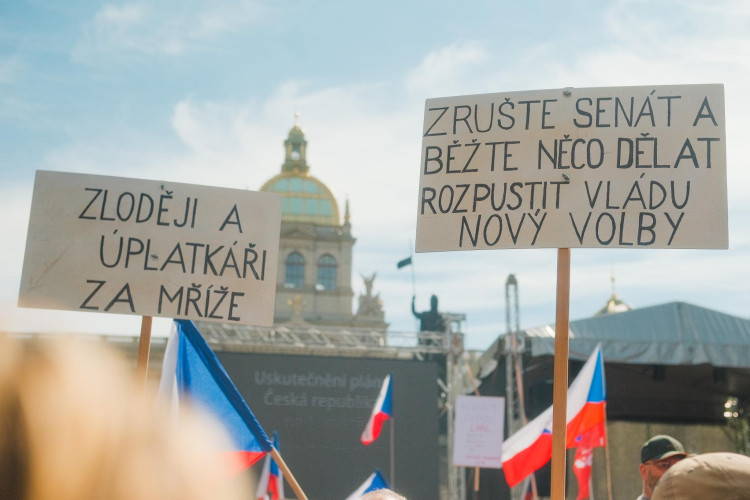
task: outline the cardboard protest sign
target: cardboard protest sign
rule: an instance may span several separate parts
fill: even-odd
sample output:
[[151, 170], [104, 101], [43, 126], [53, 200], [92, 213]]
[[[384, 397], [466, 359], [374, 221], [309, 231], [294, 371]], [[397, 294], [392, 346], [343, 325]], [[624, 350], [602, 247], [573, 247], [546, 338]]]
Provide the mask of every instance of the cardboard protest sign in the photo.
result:
[[38, 171], [35, 182], [18, 304], [24, 307], [101, 312], [254, 324], [268, 326], [273, 322], [282, 199], [276, 194], [166, 182], [46, 171]]
[[565, 89], [488, 94], [428, 99], [425, 104], [416, 243], [417, 252], [503, 248], [728, 248], [724, 91], [721, 84], [667, 86]]
[[453, 465], [502, 469], [502, 456], [501, 452], [503, 437], [505, 402], [505, 398], [501, 397], [477, 396], [467, 396], [463, 395], [456, 398], [456, 416], [453, 449]]

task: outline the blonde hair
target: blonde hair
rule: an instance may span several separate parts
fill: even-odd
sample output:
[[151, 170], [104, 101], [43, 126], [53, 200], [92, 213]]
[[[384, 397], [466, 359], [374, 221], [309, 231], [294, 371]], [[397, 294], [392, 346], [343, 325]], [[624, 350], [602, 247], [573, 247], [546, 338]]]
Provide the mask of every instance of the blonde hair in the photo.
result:
[[0, 498], [31, 500], [205, 500], [231, 500], [249, 497], [250, 491], [244, 476], [232, 475], [220, 457], [223, 452], [230, 449], [228, 439], [218, 425], [205, 416], [181, 410], [179, 420], [156, 406], [144, 388], [135, 384], [133, 367], [97, 342], [71, 339], [20, 341], [0, 338]]
[[407, 498], [389, 489], [379, 489], [367, 493], [360, 498], [360, 500], [407, 500]]

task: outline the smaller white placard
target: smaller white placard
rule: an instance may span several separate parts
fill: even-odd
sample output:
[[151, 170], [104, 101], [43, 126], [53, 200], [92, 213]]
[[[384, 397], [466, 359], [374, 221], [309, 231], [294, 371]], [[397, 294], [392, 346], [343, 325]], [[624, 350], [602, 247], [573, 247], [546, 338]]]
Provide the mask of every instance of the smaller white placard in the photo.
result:
[[469, 396], [458, 396], [456, 400], [456, 414], [454, 431], [453, 458], [454, 465], [467, 467], [502, 468], [502, 459], [501, 450], [503, 439], [505, 404], [505, 397]]

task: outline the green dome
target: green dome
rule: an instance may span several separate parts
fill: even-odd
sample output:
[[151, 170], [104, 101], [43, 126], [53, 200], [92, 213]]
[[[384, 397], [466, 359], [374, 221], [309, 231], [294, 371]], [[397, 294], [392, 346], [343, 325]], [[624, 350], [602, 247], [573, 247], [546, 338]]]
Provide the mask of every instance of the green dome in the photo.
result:
[[339, 215], [336, 201], [330, 190], [319, 180], [312, 176], [296, 173], [280, 173], [268, 181], [261, 187], [261, 191], [278, 193], [282, 195], [282, 221], [309, 222], [321, 225], [339, 225]]

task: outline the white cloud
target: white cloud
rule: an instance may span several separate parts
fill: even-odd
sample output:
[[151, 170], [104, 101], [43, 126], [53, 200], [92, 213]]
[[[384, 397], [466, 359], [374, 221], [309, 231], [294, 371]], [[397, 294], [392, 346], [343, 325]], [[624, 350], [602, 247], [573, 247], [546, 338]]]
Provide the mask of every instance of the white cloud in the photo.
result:
[[128, 4], [121, 6], [117, 6], [109, 4], [103, 6], [101, 10], [95, 15], [95, 25], [99, 30], [104, 31], [114, 30], [120, 32], [131, 28], [143, 22], [147, 9], [144, 5]]
[[458, 95], [466, 93], [467, 75], [473, 75], [481, 64], [488, 59], [489, 55], [482, 45], [476, 42], [452, 44], [432, 52], [425, 57], [418, 67], [413, 70], [406, 78], [406, 87], [413, 93], [436, 97], [447, 95]]
[[190, 151], [196, 154], [203, 155], [220, 154], [237, 145], [237, 130], [232, 125], [236, 122], [237, 110], [221, 104], [213, 103], [196, 104], [189, 100], [184, 100], [177, 103], [175, 107], [172, 119], [172, 126], [177, 135]]
[[84, 28], [83, 37], [73, 51], [73, 60], [90, 60], [101, 56], [111, 57], [115, 54], [124, 55], [161, 55], [176, 56], [202, 47], [205, 42], [213, 40], [225, 34], [235, 32], [259, 20], [264, 12], [254, 1], [244, 0], [240, 1], [218, 0], [211, 1], [195, 0], [191, 1], [171, 1], [155, 3], [127, 3], [119, 5], [106, 4], [96, 13], [92, 22]]

